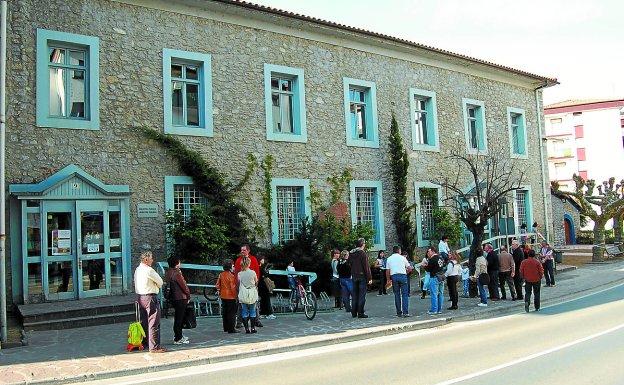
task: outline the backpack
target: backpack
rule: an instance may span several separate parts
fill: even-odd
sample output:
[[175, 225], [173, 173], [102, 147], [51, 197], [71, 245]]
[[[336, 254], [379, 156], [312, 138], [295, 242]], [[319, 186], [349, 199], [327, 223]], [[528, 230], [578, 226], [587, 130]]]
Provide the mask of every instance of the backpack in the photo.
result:
[[144, 349], [143, 340], [146, 336], [145, 332], [140, 321], [139, 310], [139, 306], [137, 302], [135, 302], [135, 312], [136, 320], [129, 325], [128, 330], [128, 339], [127, 351], [131, 351], [138, 347], [139, 351]]

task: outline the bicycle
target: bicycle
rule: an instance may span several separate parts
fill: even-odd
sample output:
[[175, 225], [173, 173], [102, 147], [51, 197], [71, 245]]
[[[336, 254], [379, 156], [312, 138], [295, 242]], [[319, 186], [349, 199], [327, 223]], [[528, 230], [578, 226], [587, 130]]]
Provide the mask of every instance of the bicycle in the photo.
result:
[[316, 295], [312, 292], [306, 290], [300, 277], [296, 277], [296, 284], [294, 288], [292, 288], [290, 295], [290, 309], [293, 313], [297, 311], [300, 303], [303, 307], [304, 314], [308, 320], [312, 320], [315, 316], [317, 311], [317, 300]]

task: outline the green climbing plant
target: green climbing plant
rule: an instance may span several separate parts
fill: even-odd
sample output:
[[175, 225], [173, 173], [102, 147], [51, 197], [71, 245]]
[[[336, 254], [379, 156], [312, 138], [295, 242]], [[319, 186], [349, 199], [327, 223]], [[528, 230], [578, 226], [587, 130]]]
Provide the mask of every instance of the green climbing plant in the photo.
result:
[[402, 139], [396, 119], [393, 112], [392, 116], [389, 145], [390, 149], [390, 167], [392, 179], [394, 207], [394, 223], [399, 243], [402, 247], [410, 256], [414, 255], [416, 244], [416, 236], [412, 219], [414, 205], [408, 205], [407, 196], [407, 178], [409, 166], [409, 160], [407, 152], [404, 147]]
[[270, 242], [272, 236], [271, 231], [271, 207], [272, 203], [271, 192], [272, 173], [274, 165], [274, 159], [271, 154], [267, 154], [264, 158], [259, 167], [263, 170], [264, 182], [264, 190], [262, 194], [262, 206], [265, 211], [265, 213], [267, 220], [267, 229], [266, 233]]

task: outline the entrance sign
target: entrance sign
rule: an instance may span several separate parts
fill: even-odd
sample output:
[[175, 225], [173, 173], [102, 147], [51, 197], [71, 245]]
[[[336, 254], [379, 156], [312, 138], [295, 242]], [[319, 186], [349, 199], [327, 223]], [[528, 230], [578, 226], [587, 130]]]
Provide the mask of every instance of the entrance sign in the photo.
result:
[[52, 255], [71, 255], [71, 230], [53, 230], [51, 233], [51, 238], [52, 242], [51, 246], [52, 250]]
[[137, 217], [142, 218], [154, 218], [158, 216], [158, 205], [156, 204], [137, 204]]

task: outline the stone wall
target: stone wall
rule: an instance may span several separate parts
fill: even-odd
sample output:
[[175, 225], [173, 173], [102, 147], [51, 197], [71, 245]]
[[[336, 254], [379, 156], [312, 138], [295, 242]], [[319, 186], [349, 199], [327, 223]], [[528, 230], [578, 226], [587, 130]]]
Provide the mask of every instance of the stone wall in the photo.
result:
[[[134, 127], [142, 125], [163, 131], [162, 50], [167, 48], [212, 54], [214, 137], [181, 137], [182, 141], [196, 150], [235, 183], [243, 176], [248, 152], [261, 159], [267, 154], [275, 156], [274, 178], [310, 178], [313, 188], [328, 194], [327, 176], [341, 174], [346, 167], [352, 167], [354, 179], [383, 181], [386, 242], [391, 245], [396, 236], [392, 223], [393, 210], [388, 151], [391, 115], [395, 113], [407, 148], [411, 149], [408, 90], [412, 87], [436, 91], [441, 152], [410, 151], [410, 198], [414, 194], [412, 181], [429, 181], [445, 175], [466, 174], [444, 158], [452, 148], [465, 148], [462, 108], [462, 97], [484, 100], [489, 150], [510, 156], [506, 107], [526, 109], [529, 160], [516, 160], [526, 171], [533, 193], [534, 220], [544, 224], [543, 200], [539, 160], [538, 117], [535, 94], [532, 89], [345, 47], [193, 16], [102, 0], [14, 0], [9, 5], [8, 72], [7, 183], [38, 182], [68, 164], [74, 163], [106, 183], [129, 185], [132, 193], [131, 229], [134, 255], [145, 242], [152, 244], [159, 259], [164, 253], [164, 176], [181, 174], [174, 160], [157, 145], [141, 136]], [[94, 131], [36, 127], [35, 122], [35, 45], [37, 28], [95, 36], [100, 39], [100, 130]], [[305, 73], [308, 143], [267, 142], [265, 127], [263, 68], [265, 63], [303, 68]], [[346, 147], [343, 95], [343, 77], [375, 81], [377, 90], [380, 149]], [[261, 204], [263, 178], [259, 171], [240, 194], [249, 210], [257, 215], [260, 223], [267, 223]], [[136, 204], [140, 203], [158, 203], [160, 217], [147, 219], [136, 218]]]
[[571, 204], [568, 200], [561, 200], [558, 196], [551, 195], [551, 204], [553, 216], [553, 244], [557, 246], [566, 244], [565, 239], [564, 217], [565, 213], [571, 216], [574, 227], [576, 233], [581, 229], [580, 220], [580, 214], [576, 207]]

